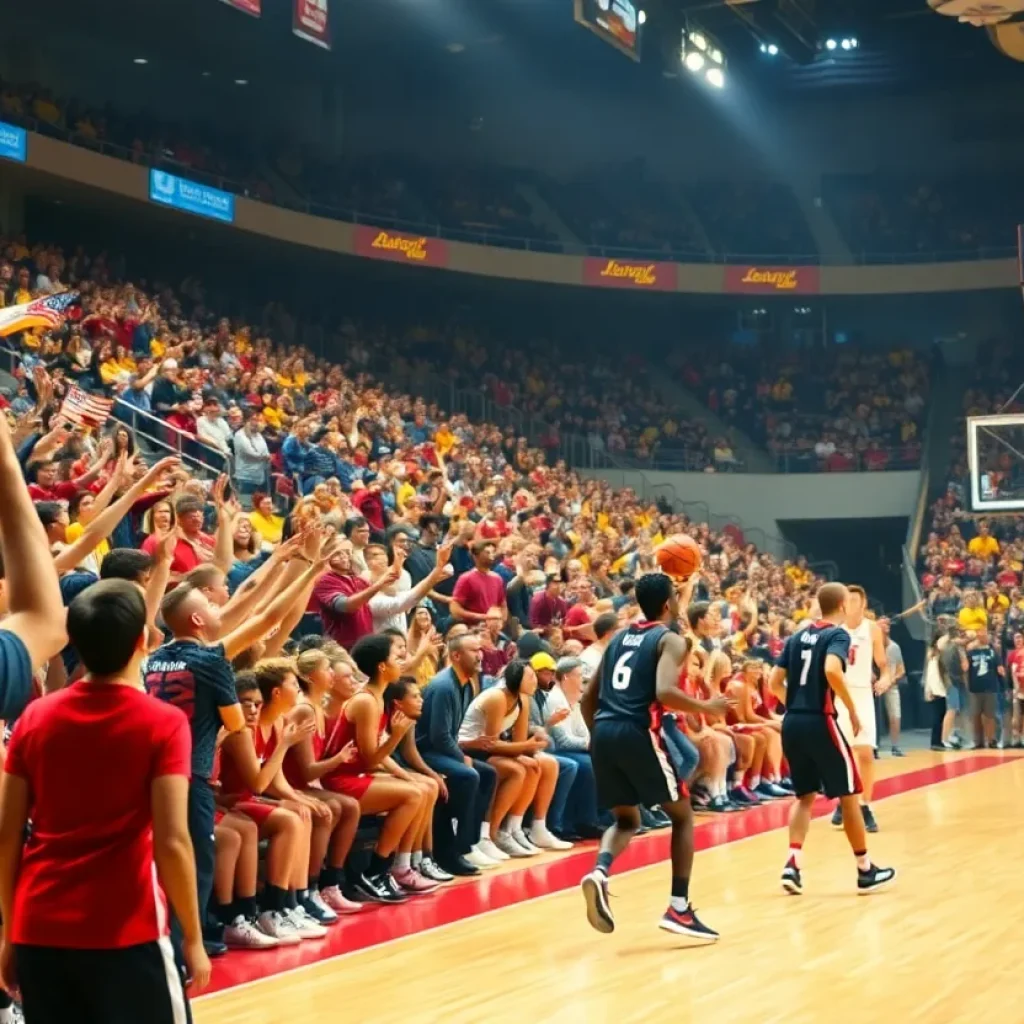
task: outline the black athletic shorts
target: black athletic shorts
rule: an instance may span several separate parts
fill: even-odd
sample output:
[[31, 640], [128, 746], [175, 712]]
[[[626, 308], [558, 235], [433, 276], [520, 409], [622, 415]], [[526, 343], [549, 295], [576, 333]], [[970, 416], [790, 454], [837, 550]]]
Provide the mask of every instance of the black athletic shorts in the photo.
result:
[[789, 712], [784, 717], [782, 727], [783, 752], [789, 764], [791, 777], [796, 795], [802, 796], [821, 791], [828, 797], [833, 798], [860, 793], [862, 788], [855, 758], [834, 717], [823, 714]]
[[673, 802], [686, 795], [686, 787], [679, 779], [663, 745], [661, 735], [630, 722], [602, 720], [595, 723], [591, 739], [591, 754], [599, 806], [606, 809], [620, 806], [653, 805]]

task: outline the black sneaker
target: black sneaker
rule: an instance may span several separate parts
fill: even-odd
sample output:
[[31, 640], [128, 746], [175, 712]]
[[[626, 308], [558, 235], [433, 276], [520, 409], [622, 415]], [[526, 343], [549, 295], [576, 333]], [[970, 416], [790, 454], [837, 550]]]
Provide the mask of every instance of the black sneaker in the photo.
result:
[[862, 805], [861, 809], [864, 821], [866, 831], [869, 833], [877, 833], [879, 829], [871, 808], [867, 805]]
[[905, 753], [899, 746], [895, 745], [891, 747], [891, 756], [896, 757], [906, 757]]
[[835, 827], [843, 828], [843, 812], [841, 803], [837, 803], [831, 819], [831, 824]]
[[897, 876], [897, 871], [893, 868], [884, 868], [873, 864], [865, 871], [858, 870], [858, 878], [857, 882], [858, 894], [868, 894], [881, 890], [894, 882]]
[[353, 886], [363, 899], [378, 903], [391, 904], [406, 902], [409, 898], [392, 880], [389, 872], [383, 872], [374, 876], [360, 875]]
[[603, 871], [596, 869], [585, 876], [581, 882], [581, 888], [586, 904], [588, 921], [593, 928], [603, 934], [609, 934], [614, 931], [615, 923], [610, 907], [608, 888], [608, 877]]
[[678, 912], [670, 905], [659, 922], [659, 927], [678, 935], [684, 936], [697, 942], [715, 942], [720, 938], [719, 934], [705, 925], [698, 919], [692, 906], [688, 905], [685, 911]]
[[707, 805], [707, 810], [713, 813], [729, 813], [734, 809], [730, 802], [724, 797], [719, 795], [712, 798]]
[[785, 866], [781, 876], [781, 883], [784, 890], [788, 893], [794, 895], [798, 895], [802, 894], [802, 882], [801, 873], [791, 858]]
[[651, 815], [654, 822], [654, 828], [658, 829], [671, 827], [672, 823], [671, 819], [659, 806], [651, 809]]

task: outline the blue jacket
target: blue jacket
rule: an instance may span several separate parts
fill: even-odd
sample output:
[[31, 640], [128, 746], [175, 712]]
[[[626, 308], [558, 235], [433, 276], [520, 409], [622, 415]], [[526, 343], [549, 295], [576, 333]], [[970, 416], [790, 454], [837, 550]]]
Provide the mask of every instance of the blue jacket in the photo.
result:
[[449, 667], [438, 673], [425, 688], [421, 715], [416, 725], [416, 745], [421, 752], [447, 756], [462, 761], [464, 755], [457, 742], [459, 730], [466, 710], [475, 695], [470, 685], [460, 685], [453, 669]]

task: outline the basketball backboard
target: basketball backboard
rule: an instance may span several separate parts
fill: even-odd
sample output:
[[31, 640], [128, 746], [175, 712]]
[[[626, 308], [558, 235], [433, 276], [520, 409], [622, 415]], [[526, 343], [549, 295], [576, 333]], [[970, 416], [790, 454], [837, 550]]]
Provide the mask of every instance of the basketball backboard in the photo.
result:
[[1003, 414], [999, 415], [970, 417], [967, 421], [967, 442], [971, 508], [975, 513], [1024, 511], [1024, 414]]

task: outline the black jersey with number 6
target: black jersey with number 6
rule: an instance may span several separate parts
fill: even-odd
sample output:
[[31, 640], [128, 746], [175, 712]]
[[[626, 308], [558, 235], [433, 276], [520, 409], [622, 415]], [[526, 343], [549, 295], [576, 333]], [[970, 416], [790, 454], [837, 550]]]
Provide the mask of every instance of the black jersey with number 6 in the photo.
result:
[[835, 697], [825, 674], [825, 662], [828, 654], [834, 654], [841, 659], [845, 668], [848, 662], [851, 638], [846, 628], [827, 622], [817, 622], [788, 637], [777, 664], [787, 670], [787, 713], [812, 713], [835, 715]]
[[615, 635], [604, 654], [595, 722], [606, 721], [631, 722], [649, 730], [652, 720], [652, 708], [656, 703], [656, 677], [660, 640], [669, 629], [659, 622], [645, 622], [633, 625]]

